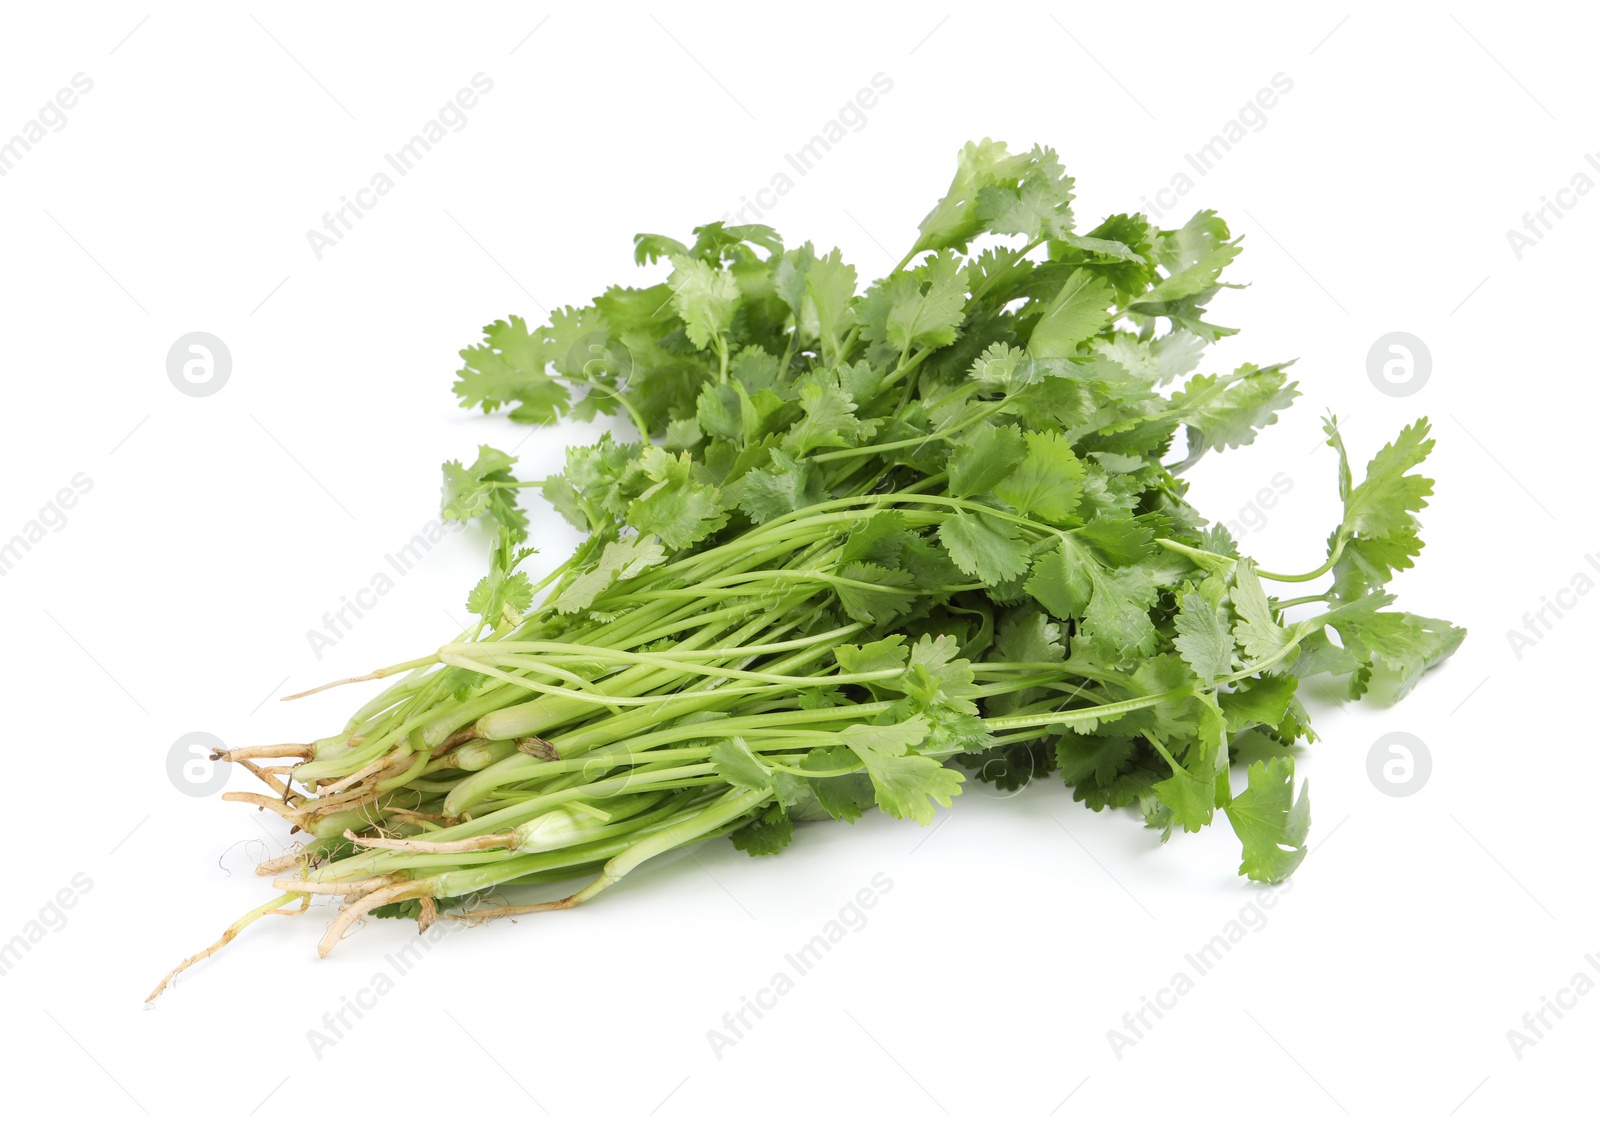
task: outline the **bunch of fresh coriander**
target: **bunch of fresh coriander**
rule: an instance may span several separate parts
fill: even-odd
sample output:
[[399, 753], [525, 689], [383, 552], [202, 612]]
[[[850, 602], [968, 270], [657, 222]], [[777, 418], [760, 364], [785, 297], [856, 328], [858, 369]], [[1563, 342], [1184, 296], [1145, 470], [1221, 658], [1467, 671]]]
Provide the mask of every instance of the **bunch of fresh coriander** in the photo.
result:
[[[1204, 455], [1249, 443], [1297, 395], [1281, 364], [1192, 377], [1205, 345], [1235, 332], [1206, 320], [1239, 244], [1211, 211], [1172, 231], [1123, 213], [1077, 235], [1071, 182], [1050, 149], [1014, 154], [990, 140], [963, 148], [954, 180], [899, 266], [864, 289], [839, 252], [786, 247], [769, 227], [704, 225], [691, 246], [656, 234], [636, 237], [638, 263], [671, 265], [663, 283], [616, 288], [534, 330], [514, 316], [466, 351], [455, 390], [462, 404], [534, 424], [615, 414], [640, 434], [569, 450], [564, 473], [534, 485], [516, 479], [511, 457], [485, 446], [471, 465], [445, 464], [445, 517], [485, 517], [496, 531], [492, 567], [467, 601], [478, 622], [449, 645], [363, 678], [408, 673], [328, 739], [218, 753], [257, 774], [268, 793], [227, 795], [273, 810], [314, 839], [266, 866], [281, 894], [234, 924], [204, 958], [261, 915], [298, 913], [320, 892], [344, 897], [323, 954], [363, 915], [482, 919], [579, 905], [655, 855], [721, 835], [753, 855], [781, 851], [804, 819], [856, 820], [870, 806], [926, 824], [972, 777], [1008, 790], [1054, 772], [1090, 808], [1137, 806], [1161, 838], [1226, 817], [1243, 846], [1242, 875], [1267, 883], [1288, 877], [1303, 857], [1310, 812], [1288, 753], [1250, 761], [1238, 794], [1228, 772], [1245, 731], [1286, 747], [1315, 738], [1296, 687], [1309, 676], [1334, 675], [1353, 699], [1381, 672], [1397, 697], [1461, 643], [1461, 628], [1391, 609], [1383, 586], [1421, 550], [1417, 518], [1433, 483], [1412, 471], [1431, 449], [1426, 419], [1406, 427], [1355, 482], [1334, 420], [1326, 422], [1344, 510], [1321, 565], [1299, 574], [1263, 570], [1189, 505], [1183, 473]], [[530, 581], [521, 489], [534, 487], [587, 538], [550, 576]], [[507, 888], [583, 880], [564, 898], [520, 904]], [[1304, 596], [1269, 596], [1262, 581], [1313, 584]], [[1321, 610], [1290, 623], [1284, 611], [1304, 604]]]

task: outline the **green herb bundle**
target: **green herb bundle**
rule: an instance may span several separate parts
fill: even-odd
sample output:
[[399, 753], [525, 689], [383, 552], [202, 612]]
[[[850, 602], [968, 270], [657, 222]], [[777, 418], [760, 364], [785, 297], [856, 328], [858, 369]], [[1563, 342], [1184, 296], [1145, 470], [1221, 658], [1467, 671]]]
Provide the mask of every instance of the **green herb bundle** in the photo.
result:
[[[494, 525], [492, 568], [468, 599], [478, 622], [452, 643], [363, 679], [405, 674], [333, 736], [316, 742], [218, 752], [268, 783], [268, 793], [227, 795], [273, 810], [314, 838], [295, 855], [264, 865], [281, 894], [236, 923], [204, 958], [261, 915], [302, 911], [319, 892], [345, 899], [322, 953], [364, 914], [485, 919], [581, 904], [651, 857], [715, 836], [758, 856], [788, 847], [800, 820], [855, 820], [871, 805], [925, 824], [973, 779], [1007, 790], [1055, 773], [1090, 808], [1137, 806], [1161, 837], [1210, 825], [1220, 809], [1242, 844], [1241, 875], [1271, 883], [1290, 875], [1304, 855], [1310, 808], [1290, 755], [1244, 756], [1239, 739], [1248, 731], [1284, 748], [1316, 738], [1297, 690], [1301, 679], [1328, 674], [1354, 699], [1381, 673], [1397, 697], [1460, 644], [1461, 628], [1392, 609], [1383, 586], [1421, 550], [1417, 517], [1433, 486], [1414, 470], [1432, 447], [1426, 419], [1406, 427], [1355, 480], [1334, 420], [1325, 423], [1344, 511], [1321, 565], [1298, 574], [1263, 570], [1188, 504], [1184, 473], [1204, 455], [1247, 444], [1297, 395], [1282, 363], [1194, 376], [1205, 345], [1235, 332], [1206, 320], [1240, 245], [1211, 211], [1171, 230], [1124, 213], [1077, 233], [1071, 182], [1050, 149], [1014, 154], [988, 140], [963, 149], [955, 178], [898, 268], [864, 288], [840, 252], [786, 247], [769, 227], [704, 225], [692, 244], [641, 234], [636, 260], [671, 272], [652, 287], [612, 287], [587, 307], [561, 309], [537, 329], [514, 316], [466, 351], [455, 390], [462, 404], [534, 424], [617, 415], [641, 435], [570, 449], [563, 473], [535, 485], [516, 479], [513, 457], [484, 446], [470, 465], [445, 464], [444, 516]], [[520, 491], [534, 487], [587, 538], [549, 577], [531, 580]], [[563, 898], [518, 902], [509, 889], [557, 881], [576, 888]], [[1262, 580], [1312, 586], [1294, 597], [1268, 595]], [[1237, 794], [1228, 769], [1249, 761]]]

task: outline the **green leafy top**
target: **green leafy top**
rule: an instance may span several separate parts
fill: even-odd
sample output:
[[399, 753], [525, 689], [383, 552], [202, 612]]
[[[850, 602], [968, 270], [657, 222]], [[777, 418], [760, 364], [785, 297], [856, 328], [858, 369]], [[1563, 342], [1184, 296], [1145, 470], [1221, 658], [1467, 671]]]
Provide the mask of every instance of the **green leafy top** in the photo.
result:
[[[463, 405], [543, 424], [566, 416], [626, 415], [641, 438], [576, 447], [541, 490], [586, 539], [539, 605], [516, 565], [527, 526], [509, 456], [485, 446], [471, 465], [445, 464], [445, 515], [487, 518], [500, 533], [494, 566], [470, 604], [495, 637], [616, 640], [660, 624], [660, 648], [697, 647], [714, 625], [782, 625], [797, 638], [838, 630], [861, 634], [845, 646], [808, 651], [782, 704], [798, 720], [782, 729], [726, 735], [706, 756], [722, 782], [773, 795], [739, 835], [751, 852], [781, 849], [794, 816], [856, 817], [864, 803], [925, 822], [962, 787], [957, 765], [1011, 789], [1053, 769], [1091, 806], [1138, 804], [1162, 833], [1205, 826], [1221, 806], [1244, 844], [1244, 875], [1281, 880], [1303, 856], [1308, 801], [1292, 794], [1292, 757], [1251, 764], [1246, 789], [1234, 797], [1228, 771], [1246, 731], [1286, 746], [1313, 737], [1297, 681], [1331, 673], [1356, 697], [1382, 672], [1398, 696], [1461, 643], [1460, 628], [1389, 609], [1385, 586], [1421, 549], [1417, 516], [1434, 485], [1414, 470], [1432, 448], [1426, 419], [1405, 428], [1355, 483], [1335, 421], [1327, 421], [1344, 510], [1322, 567], [1302, 575], [1264, 571], [1192, 508], [1183, 474], [1205, 455], [1247, 444], [1297, 397], [1285, 363], [1197, 373], [1205, 346], [1230, 333], [1206, 313], [1241, 245], [1208, 210], [1171, 230], [1129, 213], [1076, 232], [1072, 181], [1048, 148], [1015, 154], [989, 139], [963, 148], [948, 193], [923, 219], [913, 251], [884, 277], [863, 284], [838, 249], [790, 248], [767, 226], [706, 224], [687, 243], [648, 233], [636, 238], [637, 263], [670, 272], [650, 286], [617, 288], [532, 330], [517, 316], [486, 327], [484, 341], [465, 350], [456, 392]], [[1327, 611], [1294, 623], [1264, 585], [1325, 578]]]

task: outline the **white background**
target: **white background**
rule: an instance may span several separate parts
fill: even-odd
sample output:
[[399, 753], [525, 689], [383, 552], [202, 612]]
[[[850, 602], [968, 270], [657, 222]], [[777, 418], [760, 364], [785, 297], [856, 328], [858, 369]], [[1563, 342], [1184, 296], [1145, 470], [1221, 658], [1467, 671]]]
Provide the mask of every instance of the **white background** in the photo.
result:
[[[1396, 1122], [1495, 1126], [1588, 1099], [1600, 995], [1586, 997], [1519, 1059], [1505, 1036], [1600, 950], [1592, 890], [1592, 648], [1600, 597], [1586, 596], [1519, 659], [1506, 634], [1581, 573], [1600, 580], [1591, 470], [1595, 193], [1518, 258], [1506, 238], [1599, 147], [1591, 60], [1595, 29], [1574, 7], [1182, 5], [943, 8], [855, 4], [760, 7], [258, 5], [12, 7], [0, 43], [0, 139], [19, 129], [79, 71], [94, 87], [0, 182], [0, 365], [6, 378], [0, 542], [20, 532], [80, 472], [93, 486], [0, 582], [6, 660], [6, 871], [0, 942], [21, 931], [79, 874], [93, 886], [0, 981], [0, 1073], [8, 1111], [182, 1125], [432, 1118], [559, 1125], [953, 1119], [957, 1122]], [[175, 738], [203, 730], [238, 745], [336, 732], [361, 690], [284, 704], [278, 695], [425, 651], [451, 635], [486, 551], [479, 530], [445, 540], [333, 648], [316, 657], [306, 635], [436, 514], [439, 463], [486, 442], [517, 446], [526, 479], [546, 475], [594, 427], [528, 432], [454, 407], [455, 354], [491, 319], [586, 300], [612, 281], [655, 282], [629, 258], [637, 230], [683, 235], [756, 191], [878, 71], [891, 91], [765, 218], [794, 243], [840, 246], [868, 279], [894, 264], [972, 137], [1054, 145], [1078, 180], [1080, 218], [1140, 208], [1278, 72], [1294, 87], [1164, 220], [1216, 207], [1247, 240], [1217, 318], [1244, 331], [1215, 350], [1207, 368], [1295, 357], [1304, 397], [1258, 444], [1196, 467], [1193, 498], [1270, 568], [1307, 569], [1336, 517], [1332, 454], [1317, 444], [1323, 407], [1339, 411], [1359, 462], [1418, 414], [1435, 421], [1437, 490], [1421, 566], [1398, 585], [1404, 607], [1468, 625], [1464, 648], [1394, 710], [1313, 703], [1323, 741], [1298, 758], [1313, 797], [1312, 854], [1265, 920], [1120, 1060], [1106, 1038], [1253, 898], [1225, 826], [1160, 847], [1134, 816], [1086, 812], [1051, 779], [1008, 799], [972, 787], [931, 832], [874, 814], [854, 827], [808, 827], [786, 855], [751, 861], [721, 842], [646, 870], [583, 910], [451, 936], [319, 1059], [307, 1038], [411, 939], [405, 924], [372, 921], [323, 962], [314, 947], [330, 910], [263, 922], [146, 1011], [140, 1002], [162, 972], [267, 896], [252, 864], [281, 845], [277, 818], [175, 789], [166, 765]], [[494, 85], [453, 133], [319, 261], [305, 237], [479, 71]], [[879, 872], [894, 886], [848, 938], [719, 1060], [706, 1037]], [[194, 329], [220, 335], [234, 358], [226, 387], [196, 399], [168, 382], [167, 348]], [[1434, 362], [1425, 388], [1398, 399], [1368, 381], [1367, 349], [1393, 329], [1421, 336]], [[1431, 750], [1432, 775], [1412, 797], [1388, 797], [1368, 779], [1368, 749], [1396, 730]], [[531, 500], [544, 561], [553, 565], [575, 540], [541, 501]], [[1293, 482], [1269, 511], [1245, 512], [1276, 474]]]

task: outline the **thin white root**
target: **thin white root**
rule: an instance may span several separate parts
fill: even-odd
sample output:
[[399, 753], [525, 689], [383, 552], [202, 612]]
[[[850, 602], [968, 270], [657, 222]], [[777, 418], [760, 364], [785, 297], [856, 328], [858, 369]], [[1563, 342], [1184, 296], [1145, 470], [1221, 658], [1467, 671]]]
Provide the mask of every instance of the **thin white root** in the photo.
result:
[[349, 928], [371, 910], [410, 898], [420, 898], [431, 894], [431, 880], [414, 880], [390, 884], [349, 904], [329, 927], [318, 947], [319, 956], [325, 958], [342, 939]]
[[213, 748], [212, 760], [239, 762], [248, 759], [262, 760], [284, 758], [310, 759], [315, 752], [311, 744], [295, 743], [288, 743], [228, 749]]
[[302, 858], [298, 853], [267, 860], [256, 866], [256, 874], [260, 876], [276, 875], [297, 867], [302, 863]]
[[480, 851], [498, 848], [515, 847], [516, 841], [514, 833], [488, 834], [454, 841], [434, 842], [411, 839], [397, 839], [358, 836], [353, 830], [345, 830], [344, 837], [362, 847], [377, 848], [420, 853], [449, 854]]
[[383, 808], [383, 813], [395, 815], [425, 826], [446, 827], [459, 823], [463, 818], [449, 816], [437, 813], [426, 813], [415, 810], [391, 806]]
[[344, 881], [318, 881], [302, 879], [295, 877], [281, 877], [273, 882], [276, 888], [293, 893], [351, 895], [362, 895], [379, 890], [394, 883], [391, 876], [382, 876], [362, 880]]
[[410, 759], [414, 754], [408, 742], [401, 742], [393, 751], [359, 770], [326, 786], [319, 786], [317, 791], [320, 796], [328, 797], [354, 784]]
[[587, 886], [575, 894], [561, 899], [528, 905], [504, 906], [449, 915], [452, 919], [464, 921], [474, 926], [496, 918], [570, 909], [580, 905], [604, 890], [616, 881], [611, 875], [603, 874]]
[[405, 663], [377, 669], [364, 675], [343, 678], [303, 691], [284, 696], [280, 701], [286, 702], [309, 696], [336, 687], [382, 679], [400, 672], [414, 669], [437, 661], [437, 656], [428, 656]]
[[149, 1003], [162, 993], [180, 973], [197, 963], [221, 950], [249, 925], [266, 914], [273, 913], [297, 898], [295, 894], [289, 893], [260, 906], [242, 917], [225, 930], [217, 942], [186, 959], [166, 975], [145, 1000]]
[[305, 815], [276, 797], [246, 792], [224, 792], [221, 800], [247, 802], [272, 811], [294, 824], [298, 825]]
[[287, 767], [275, 768], [267, 768], [259, 766], [253, 761], [246, 759], [238, 759], [236, 764], [241, 764], [260, 780], [283, 796], [301, 798], [306, 795], [292, 789], [292, 784], [287, 775]]

